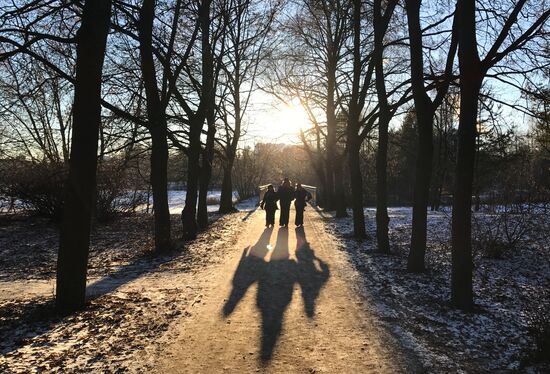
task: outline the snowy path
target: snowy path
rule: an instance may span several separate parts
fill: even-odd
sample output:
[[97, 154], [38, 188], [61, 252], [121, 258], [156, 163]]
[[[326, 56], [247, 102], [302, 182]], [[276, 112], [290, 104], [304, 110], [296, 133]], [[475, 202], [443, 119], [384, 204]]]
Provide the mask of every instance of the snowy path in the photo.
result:
[[226, 261], [201, 273], [201, 282], [204, 287], [192, 306], [186, 309], [186, 317], [180, 319], [163, 339], [166, 344], [158, 353], [157, 362], [153, 365], [157, 372], [208, 373], [226, 372], [239, 373], [259, 372], [274, 373], [312, 373], [409, 372], [420, 371], [416, 361], [400, 350], [392, 338], [370, 314], [368, 301], [350, 287], [357, 282], [357, 275], [342, 252], [338, 251], [331, 235], [325, 231], [322, 217], [313, 208], [307, 208], [304, 229], [282, 228], [264, 229], [264, 213], [258, 210], [244, 223], [237, 244], [228, 253]]

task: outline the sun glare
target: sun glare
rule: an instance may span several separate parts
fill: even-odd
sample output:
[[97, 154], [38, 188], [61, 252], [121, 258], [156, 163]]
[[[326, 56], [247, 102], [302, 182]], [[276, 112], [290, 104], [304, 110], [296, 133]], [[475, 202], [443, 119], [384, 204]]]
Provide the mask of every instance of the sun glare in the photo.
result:
[[292, 135], [298, 135], [301, 129], [304, 129], [310, 126], [308, 116], [304, 108], [299, 104], [291, 104], [283, 106], [278, 112], [276, 124], [277, 130], [273, 130], [280, 132], [283, 136]]

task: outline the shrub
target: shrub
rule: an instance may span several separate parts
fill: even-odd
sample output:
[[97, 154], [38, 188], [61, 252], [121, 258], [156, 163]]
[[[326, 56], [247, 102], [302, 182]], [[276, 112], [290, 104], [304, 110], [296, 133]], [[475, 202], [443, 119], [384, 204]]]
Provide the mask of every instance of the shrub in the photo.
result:
[[20, 160], [11, 160], [2, 162], [0, 186], [0, 193], [9, 198], [13, 198], [19, 200], [23, 206], [38, 215], [48, 217], [55, 221], [62, 219], [63, 203], [63, 188], [66, 177], [67, 169], [62, 163], [42, 162], [36, 163]]
[[[0, 165], [0, 194], [4, 200], [9, 202], [13, 199], [17, 199], [21, 206], [37, 215], [50, 218], [54, 221], [62, 220], [63, 204], [63, 195], [64, 185], [67, 175], [67, 168], [63, 163], [40, 162], [31, 162], [18, 160], [3, 161]], [[140, 205], [146, 203], [147, 199], [146, 193], [141, 192], [131, 186], [123, 165], [114, 161], [105, 161], [98, 166], [96, 197], [95, 217], [98, 221], [103, 222], [114, 219], [117, 215], [132, 212]]]
[[544, 214], [538, 210], [536, 206], [528, 204], [512, 204], [499, 206], [496, 213], [473, 215], [473, 243], [474, 249], [484, 257], [501, 259], [508, 251], [516, 249], [519, 243], [525, 241], [536, 229], [536, 225], [545, 220]]
[[220, 197], [218, 196], [207, 196], [207, 197], [206, 201], [207, 205], [216, 205], [220, 203]]

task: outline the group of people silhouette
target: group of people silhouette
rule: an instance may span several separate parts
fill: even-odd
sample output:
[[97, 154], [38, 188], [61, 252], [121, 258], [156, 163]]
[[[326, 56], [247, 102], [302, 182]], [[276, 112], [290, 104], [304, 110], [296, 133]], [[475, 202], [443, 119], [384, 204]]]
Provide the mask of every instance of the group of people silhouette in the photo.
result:
[[279, 224], [284, 227], [288, 227], [291, 202], [294, 200], [296, 213], [295, 220], [295, 225], [299, 227], [303, 226], [304, 210], [307, 202], [313, 197], [300, 183], [296, 183], [296, 187], [293, 187], [289, 179], [285, 177], [283, 181], [275, 192], [273, 185], [269, 185], [259, 206], [266, 211], [266, 227], [274, 226], [275, 222], [275, 213], [278, 208], [277, 201], [280, 203], [280, 215]]

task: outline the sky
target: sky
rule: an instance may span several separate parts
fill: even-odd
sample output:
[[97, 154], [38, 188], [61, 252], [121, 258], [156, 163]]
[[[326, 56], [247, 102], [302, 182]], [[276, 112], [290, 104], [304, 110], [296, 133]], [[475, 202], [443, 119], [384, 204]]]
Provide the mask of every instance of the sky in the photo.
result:
[[[294, 102], [289, 105], [283, 103], [276, 97], [261, 91], [256, 91], [251, 98], [251, 102], [247, 112], [247, 130], [242, 142], [247, 145], [252, 145], [256, 143], [273, 143], [300, 144], [299, 133], [301, 129], [308, 129], [312, 126], [304, 109], [298, 102]], [[531, 118], [513, 107], [516, 104], [527, 105], [517, 89], [486, 78], [486, 83], [493, 87], [494, 95], [500, 99], [513, 105], [501, 107], [501, 116], [498, 123], [503, 129], [512, 126], [524, 134], [529, 130], [532, 122]], [[390, 125], [395, 128], [399, 127], [403, 116], [397, 116]]]
[[295, 144], [300, 143], [299, 136], [300, 129], [307, 129], [311, 126], [306, 113], [302, 106], [298, 103], [285, 104], [273, 96], [259, 91], [254, 93], [251, 99], [251, 106], [247, 109], [248, 117], [247, 131], [243, 138], [243, 142], [252, 144], [261, 142]]

